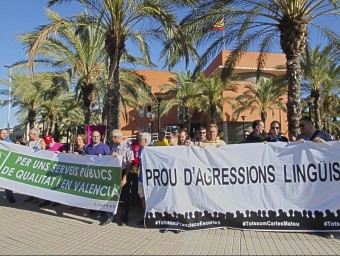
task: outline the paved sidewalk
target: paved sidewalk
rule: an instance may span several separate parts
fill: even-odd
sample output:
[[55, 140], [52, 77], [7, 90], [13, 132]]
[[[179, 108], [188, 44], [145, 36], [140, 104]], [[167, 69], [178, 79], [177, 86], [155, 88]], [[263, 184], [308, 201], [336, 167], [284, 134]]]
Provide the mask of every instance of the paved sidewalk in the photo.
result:
[[41, 208], [35, 203], [23, 203], [27, 196], [15, 194], [17, 202], [13, 204], [8, 203], [4, 196], [4, 192], [1, 188], [0, 193], [0, 255], [107, 255], [111, 254], [126, 255], [179, 255], [183, 254], [200, 255], [214, 254], [243, 255], [340, 255], [340, 233], [334, 233], [334, 238], [330, 239], [321, 233], [308, 234], [304, 233], [287, 233], [265, 232], [243, 231], [231, 229], [221, 229], [198, 231], [182, 232], [178, 234], [171, 232], [162, 233], [157, 230], [145, 229], [134, 224], [142, 216], [142, 210], [137, 207], [132, 207], [129, 222], [129, 226], [121, 227], [114, 223], [103, 227], [98, 225], [98, 220], [83, 217], [85, 210], [63, 205], [52, 207], [51, 205]]

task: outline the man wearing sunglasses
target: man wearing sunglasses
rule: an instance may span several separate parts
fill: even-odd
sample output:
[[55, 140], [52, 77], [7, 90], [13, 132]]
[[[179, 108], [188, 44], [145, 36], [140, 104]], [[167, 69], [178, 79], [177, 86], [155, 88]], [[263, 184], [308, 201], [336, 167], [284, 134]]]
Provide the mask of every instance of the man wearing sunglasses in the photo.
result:
[[301, 142], [307, 141], [320, 142], [332, 141], [333, 140], [331, 136], [329, 134], [322, 130], [318, 130], [315, 128], [313, 123], [311, 119], [307, 116], [303, 116], [299, 121], [299, 126], [301, 133], [297, 136], [297, 140]]
[[206, 134], [207, 136], [207, 131], [206, 127], [202, 126], [200, 126], [197, 130], [195, 136], [195, 138], [193, 140], [194, 145], [197, 146], [203, 146], [203, 142], [207, 141]]
[[272, 121], [270, 125], [270, 130], [269, 135], [266, 139], [267, 142], [277, 142], [279, 141], [284, 142], [288, 142], [288, 138], [282, 135], [281, 132], [281, 126], [280, 122], [276, 121]]

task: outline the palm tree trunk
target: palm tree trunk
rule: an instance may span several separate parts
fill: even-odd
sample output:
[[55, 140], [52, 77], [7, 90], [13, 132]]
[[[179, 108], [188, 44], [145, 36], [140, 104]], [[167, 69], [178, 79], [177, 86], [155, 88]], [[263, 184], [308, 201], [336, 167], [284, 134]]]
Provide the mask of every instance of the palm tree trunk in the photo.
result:
[[320, 95], [321, 94], [317, 93], [314, 98], [313, 104], [314, 112], [314, 120], [315, 128], [317, 129], [321, 129], [321, 125], [322, 125], [321, 123], [322, 119], [321, 121], [321, 116], [319, 104]]
[[107, 134], [108, 134], [114, 129], [119, 129], [120, 127], [120, 91], [119, 70], [119, 66], [117, 65], [113, 73], [113, 78], [110, 84], [109, 83], [109, 88], [107, 98], [107, 121]]
[[210, 117], [211, 123], [217, 124], [216, 123], [216, 109], [217, 109], [215, 104], [211, 103], [210, 112]]
[[264, 125], [264, 131], [267, 132], [265, 129], [266, 129], [266, 122], [267, 116], [265, 112], [261, 111], [261, 120], [263, 121]]
[[280, 40], [281, 47], [286, 56], [286, 62], [288, 85], [287, 117], [288, 121], [288, 127], [289, 133], [300, 132], [298, 127], [301, 116], [300, 87], [302, 75], [300, 60], [301, 53], [305, 48], [306, 44], [307, 30], [307, 23], [302, 17], [298, 18], [294, 17], [284, 17], [279, 27], [280, 31], [281, 31]]
[[55, 126], [56, 122], [55, 120], [55, 116], [54, 114], [50, 114], [49, 118], [50, 122], [49, 129], [48, 133], [45, 134], [48, 134], [53, 135], [55, 131]]
[[114, 29], [112, 31], [108, 31], [105, 41], [106, 49], [110, 60], [109, 69], [109, 82], [108, 91], [106, 99], [106, 109], [107, 131], [107, 135], [114, 129], [120, 129], [120, 65], [119, 67], [121, 57], [124, 52], [125, 46], [124, 42], [125, 40], [117, 35]]
[[189, 110], [186, 106], [184, 109], [184, 126], [187, 130], [188, 134], [190, 134], [190, 129], [191, 117], [190, 115]]
[[82, 89], [84, 105], [84, 109], [85, 125], [90, 124], [91, 121], [92, 105], [94, 98], [94, 84], [83, 84]]
[[36, 111], [36, 110], [29, 109], [28, 113], [28, 117], [29, 125], [30, 129], [31, 129], [35, 128], [36, 114], [37, 116]]

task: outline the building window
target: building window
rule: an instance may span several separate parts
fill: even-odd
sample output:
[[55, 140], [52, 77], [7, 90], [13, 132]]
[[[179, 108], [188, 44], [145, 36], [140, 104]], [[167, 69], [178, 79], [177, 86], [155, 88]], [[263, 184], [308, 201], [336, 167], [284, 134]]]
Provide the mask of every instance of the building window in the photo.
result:
[[139, 112], [139, 117], [143, 118], [144, 116], [144, 106], [141, 106]]
[[[257, 73], [253, 72], [251, 73], [246, 73], [238, 74], [240, 82], [241, 81], [249, 82], [251, 83], [255, 83], [257, 78]], [[261, 77], [268, 78], [270, 79], [274, 77], [273, 75], [265, 73], [263, 73], [262, 72]]]
[[180, 126], [176, 125], [167, 125], [165, 128], [167, 133], [170, 133], [174, 131], [178, 131], [180, 128]]
[[178, 121], [184, 121], [184, 109], [185, 108], [181, 107], [178, 109], [177, 116]]
[[152, 113], [151, 110], [151, 106], [147, 106], [147, 118], [150, 118]]

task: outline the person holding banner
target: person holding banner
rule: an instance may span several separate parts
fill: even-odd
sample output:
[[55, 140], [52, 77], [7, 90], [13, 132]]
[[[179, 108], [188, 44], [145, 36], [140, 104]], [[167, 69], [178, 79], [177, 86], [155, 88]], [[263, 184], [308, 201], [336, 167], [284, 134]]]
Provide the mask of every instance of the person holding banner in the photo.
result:
[[178, 132], [176, 131], [174, 131], [170, 133], [169, 138], [169, 145], [172, 146], [178, 146]]
[[190, 146], [194, 145], [193, 142], [191, 142], [188, 138], [187, 130], [185, 128], [181, 128], [180, 130], [179, 128], [178, 135], [178, 145], [180, 146], [184, 145], [186, 146]]
[[253, 120], [252, 127], [253, 131], [249, 134], [245, 140], [245, 143], [249, 143], [264, 142], [265, 140], [266, 139], [262, 136], [264, 128], [264, 122], [261, 120], [255, 120], [254, 122]]
[[[32, 148], [35, 150], [39, 150], [43, 149], [43, 151], [46, 147], [46, 144], [44, 140], [39, 138], [40, 133], [39, 129], [33, 128], [31, 130], [30, 128], [29, 134], [30, 140], [28, 144], [28, 147]], [[30, 196], [23, 202], [29, 202], [35, 200], [39, 200], [32, 196]]]
[[131, 180], [131, 203], [135, 202], [139, 202], [140, 199], [138, 193], [138, 185], [139, 167], [140, 163], [139, 162], [138, 153], [140, 148], [139, 144], [139, 140], [143, 133], [142, 131], [139, 131], [135, 134], [136, 138], [132, 143], [132, 147], [134, 155], [134, 159], [132, 162], [131, 167], [131, 171], [129, 175], [129, 177]]
[[284, 142], [288, 142], [288, 138], [287, 138], [281, 134], [281, 126], [280, 122], [276, 121], [272, 121], [270, 125], [270, 130], [269, 135], [266, 139], [267, 142], [277, 142], [279, 141]]
[[77, 134], [75, 137], [74, 146], [75, 144], [74, 152], [72, 153], [76, 154], [85, 155], [85, 151], [87, 146], [87, 136], [83, 134]]
[[[50, 135], [45, 135], [43, 139], [46, 144], [46, 150], [58, 153], [63, 152], [66, 150], [64, 145], [58, 142], [56, 142], [54, 141], [54, 137]], [[52, 203], [50, 200], [44, 200], [43, 202], [39, 204], [39, 207], [44, 207]], [[59, 205], [59, 203], [55, 202], [51, 205], [54, 207]]]
[[105, 155], [110, 155], [110, 150], [108, 146], [103, 142], [99, 139], [101, 139], [101, 134], [97, 131], [92, 131], [91, 136], [91, 143], [86, 147], [85, 154], [90, 155], [100, 155], [98, 156]]
[[197, 146], [203, 146], [203, 141], [206, 141], [207, 140], [206, 137], [207, 132], [206, 127], [202, 126], [197, 130], [196, 137], [193, 141], [194, 145]]
[[39, 138], [40, 133], [39, 129], [33, 128], [29, 131], [29, 134], [30, 140], [28, 146], [34, 149], [44, 149], [46, 148], [46, 144], [44, 140]]
[[[0, 132], [0, 141], [8, 142], [12, 143], [12, 140], [8, 139], [8, 131], [5, 129], [1, 129]], [[11, 190], [5, 189], [6, 199], [11, 203], [15, 203], [16, 201], [13, 195], [13, 191]]]
[[[142, 165], [141, 158], [142, 153], [145, 147], [146, 147], [150, 144], [151, 140], [151, 136], [149, 133], [145, 132], [140, 138], [139, 142], [140, 148], [138, 156], [139, 157], [140, 167], [140, 172], [138, 180], [138, 190], [141, 200], [142, 206], [145, 213], [145, 211], [146, 207], [144, 189], [143, 184], [143, 182]], [[144, 216], [142, 219], [136, 222], [137, 225], [143, 225], [144, 223]]]
[[155, 141], [153, 145], [156, 146], [169, 146], [169, 143], [167, 139], [166, 138], [166, 132], [164, 128], [161, 128], [159, 131], [158, 136], [158, 140]]
[[204, 146], [223, 146], [227, 144], [222, 140], [218, 139], [217, 134], [218, 136], [218, 128], [216, 124], [210, 124], [208, 128], [208, 130], [207, 139], [203, 141], [202, 142]]
[[[104, 155], [108, 155], [110, 154], [110, 150], [108, 146], [103, 142], [99, 139], [101, 139], [101, 135], [98, 131], [94, 130], [91, 133], [91, 144], [88, 145], [85, 150], [85, 154], [90, 155], [96, 155], [100, 156]], [[90, 210], [84, 214], [84, 217], [89, 217], [97, 212], [95, 210]], [[97, 214], [97, 219], [101, 219], [103, 216], [103, 212], [98, 211]]]
[[[125, 185], [121, 192], [121, 198], [123, 198], [124, 206], [121, 215], [121, 219], [119, 225], [123, 226], [127, 225], [130, 202], [131, 192], [130, 194], [131, 186], [131, 178], [130, 174], [131, 168], [131, 164], [134, 159], [134, 155], [132, 147], [130, 143], [126, 139], [125, 141], [121, 130], [115, 128], [111, 133], [111, 137], [113, 144], [111, 150], [111, 155], [114, 157], [122, 156], [122, 175], [123, 177], [122, 186]], [[106, 219], [101, 222], [100, 225], [104, 226], [114, 221], [114, 214], [110, 212], [106, 214]]]
[[242, 135], [242, 137], [241, 141], [237, 142], [240, 143], [246, 143], [246, 139], [249, 135], [251, 133], [247, 130], [245, 130]]
[[329, 134], [322, 130], [317, 130], [314, 125], [311, 119], [307, 116], [303, 116], [299, 121], [299, 126], [301, 133], [297, 136], [297, 140], [301, 142], [307, 141], [320, 142], [332, 141], [333, 140], [331, 136]]
[[46, 150], [56, 152], [56, 153], [65, 152], [66, 150], [65, 146], [63, 144], [54, 141], [54, 137], [50, 135], [46, 135], [45, 137], [44, 135], [44, 140], [46, 144]]

